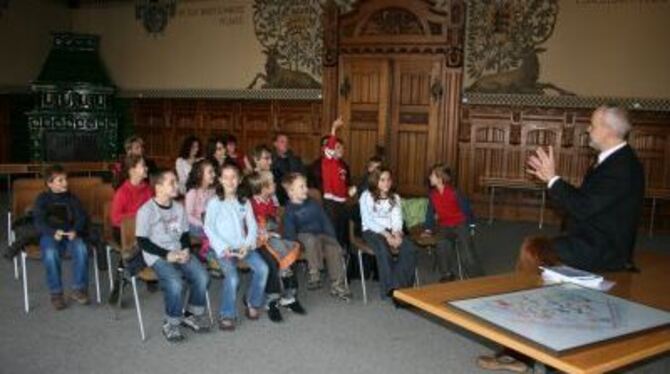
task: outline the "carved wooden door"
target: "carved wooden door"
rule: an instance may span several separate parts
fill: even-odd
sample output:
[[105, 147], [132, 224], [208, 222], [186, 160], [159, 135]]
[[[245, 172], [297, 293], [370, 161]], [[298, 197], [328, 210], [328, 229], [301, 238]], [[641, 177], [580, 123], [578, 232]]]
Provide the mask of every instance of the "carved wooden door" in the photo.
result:
[[386, 161], [394, 172], [396, 184], [402, 194], [411, 195], [422, 195], [426, 192], [425, 178], [427, 170], [439, 158], [438, 125], [441, 117], [443, 82], [443, 58], [410, 55], [379, 58], [353, 57], [343, 57], [341, 61], [340, 92], [339, 108], [348, 126], [341, 135], [346, 139], [347, 158], [354, 180], [358, 180], [364, 173], [367, 159], [375, 153], [376, 147], [383, 147]]
[[344, 119], [346, 126], [340, 135], [345, 139], [346, 159], [349, 164], [354, 181], [358, 181], [365, 171], [366, 161], [375, 154], [376, 147], [385, 145], [390, 98], [389, 89], [389, 60], [382, 58], [355, 58], [342, 58], [342, 71], [340, 82], [340, 91], [339, 110]]

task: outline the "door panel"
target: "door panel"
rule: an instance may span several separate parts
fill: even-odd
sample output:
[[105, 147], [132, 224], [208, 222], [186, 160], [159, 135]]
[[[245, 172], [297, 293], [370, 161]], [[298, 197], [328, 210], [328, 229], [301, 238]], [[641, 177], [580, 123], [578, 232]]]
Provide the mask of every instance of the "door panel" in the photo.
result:
[[404, 194], [415, 195], [425, 194], [426, 188], [426, 173], [429, 167], [436, 162], [438, 125], [442, 96], [437, 90], [433, 95], [433, 85], [436, 85], [435, 90], [439, 89], [441, 80], [442, 58], [436, 57], [424, 58], [414, 57], [412, 58], [395, 58], [393, 66], [393, 92], [391, 100], [391, 117], [389, 133], [389, 150], [388, 155], [396, 176], [399, 191]]
[[340, 113], [344, 119], [346, 126], [339, 135], [345, 139], [346, 159], [350, 167], [353, 181], [358, 182], [364, 173], [366, 161], [375, 154], [376, 146], [384, 146], [388, 118], [389, 84], [389, 64], [386, 59], [364, 58], [342, 58], [342, 72], [340, 86], [340, 98], [339, 103]]

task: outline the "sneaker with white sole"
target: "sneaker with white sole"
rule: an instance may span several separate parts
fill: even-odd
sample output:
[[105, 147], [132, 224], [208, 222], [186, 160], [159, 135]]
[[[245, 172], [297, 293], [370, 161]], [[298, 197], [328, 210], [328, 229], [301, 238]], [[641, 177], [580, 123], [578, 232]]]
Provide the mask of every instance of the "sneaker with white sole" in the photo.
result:
[[165, 322], [162, 328], [163, 334], [169, 342], [176, 342], [181, 341], [185, 339], [185, 337], [181, 331], [179, 325], [172, 324]]
[[203, 314], [199, 315], [195, 315], [191, 314], [182, 320], [182, 325], [183, 325], [198, 333], [203, 332], [207, 332], [211, 329], [211, 324], [209, 318]]

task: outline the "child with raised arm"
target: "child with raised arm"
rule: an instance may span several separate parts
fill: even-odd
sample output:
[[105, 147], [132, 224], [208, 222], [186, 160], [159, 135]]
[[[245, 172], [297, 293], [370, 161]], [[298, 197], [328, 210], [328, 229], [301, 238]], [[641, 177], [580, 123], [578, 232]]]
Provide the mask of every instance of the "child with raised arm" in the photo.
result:
[[309, 268], [308, 289], [317, 289], [321, 287], [320, 270], [325, 259], [326, 264], [331, 281], [330, 288], [330, 294], [346, 301], [350, 300], [351, 294], [345, 280], [345, 275], [343, 265], [343, 250], [336, 239], [335, 232], [329, 218], [321, 206], [313, 200], [308, 198], [306, 179], [301, 173], [290, 173], [284, 179], [283, 184], [289, 196], [289, 201], [286, 206], [283, 219], [284, 225], [284, 237], [289, 240], [297, 240], [303, 244]]
[[334, 227], [336, 238], [340, 244], [346, 248], [348, 244], [348, 226], [349, 212], [345, 203], [349, 197], [356, 195], [356, 187], [349, 187], [349, 176], [348, 167], [342, 158], [344, 150], [342, 140], [337, 137], [337, 132], [344, 124], [342, 117], [338, 117], [332, 124], [331, 131], [323, 148], [323, 156], [321, 160], [321, 175], [324, 204], [324, 208], [328, 214]]
[[294, 263], [300, 257], [300, 247], [298, 242], [283, 239], [279, 233], [278, 201], [275, 195], [275, 185], [272, 173], [268, 171], [251, 173], [247, 178], [252, 197], [251, 202], [259, 228], [259, 252], [268, 265], [269, 273], [266, 289], [268, 297], [268, 315], [272, 322], [281, 322], [283, 318], [278, 306], [285, 306], [295, 313], [302, 315], [306, 313], [297, 298], [297, 278], [292, 268]]
[[216, 192], [216, 197], [211, 199], [207, 205], [204, 228], [211, 247], [215, 252], [224, 276], [219, 313], [219, 329], [224, 330], [234, 330], [237, 316], [237, 308], [236, 304], [239, 281], [239, 276], [237, 268], [238, 263], [241, 259], [250, 267], [253, 273], [246, 295], [246, 316], [252, 320], [259, 319], [260, 309], [265, 305], [265, 288], [268, 276], [268, 266], [256, 250], [257, 234], [257, 225], [250, 202], [240, 193], [241, 171], [234, 165], [224, 165], [221, 169]]
[[[180, 328], [182, 324], [198, 333], [210, 330], [210, 319], [205, 315], [206, 295], [209, 282], [209, 276], [198, 260], [190, 256], [190, 242], [186, 214], [182, 205], [174, 200], [178, 195], [178, 184], [175, 172], [163, 169], [152, 176], [155, 196], [144, 204], [137, 212], [135, 234], [146, 264], [155, 271], [164, 294], [165, 310], [165, 320], [162, 331], [168, 341], [179, 341], [185, 338]], [[183, 292], [186, 280], [190, 289], [188, 304], [186, 306], [187, 316], [183, 312], [184, 303]]]
[[436, 251], [441, 282], [453, 280], [457, 271], [457, 265], [456, 248], [451, 245], [456, 242], [449, 237], [457, 236], [461, 248], [460, 255], [465, 273], [471, 277], [483, 275], [481, 264], [469, 237], [469, 226], [474, 224], [474, 217], [468, 202], [452, 184], [451, 171], [445, 164], [436, 164], [430, 169], [429, 180], [431, 188], [429, 194], [429, 202], [424, 225], [424, 236], [436, 235], [438, 239]]
[[413, 284], [416, 265], [416, 250], [412, 242], [403, 235], [403, 222], [400, 196], [394, 192], [393, 187], [392, 175], [390, 169], [383, 167], [378, 170], [372, 172], [369, 177], [369, 189], [362, 193], [359, 201], [361, 214], [364, 240], [373, 248], [376, 257], [379, 274], [381, 298], [385, 299], [392, 296], [393, 289], [409, 287]]

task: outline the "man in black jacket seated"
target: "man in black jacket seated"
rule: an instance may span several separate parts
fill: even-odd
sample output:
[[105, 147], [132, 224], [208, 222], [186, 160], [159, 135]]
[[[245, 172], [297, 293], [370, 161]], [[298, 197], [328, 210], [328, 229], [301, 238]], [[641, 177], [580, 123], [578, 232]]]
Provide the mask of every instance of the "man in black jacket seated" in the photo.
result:
[[[638, 224], [644, 196], [644, 175], [642, 166], [635, 153], [625, 140], [631, 128], [626, 111], [620, 108], [601, 106], [594, 111], [589, 128], [590, 146], [599, 152], [595, 163], [587, 172], [580, 187], [575, 187], [557, 175], [552, 147], [547, 154], [541, 147], [528, 160], [528, 172], [546, 183], [551, 199], [568, 214], [565, 234], [551, 239], [540, 237], [527, 238], [522, 246], [517, 265], [517, 271], [538, 272], [538, 266], [562, 263], [574, 267], [591, 271], [633, 270], [632, 260]], [[480, 356], [477, 361], [480, 367], [492, 370], [504, 369], [521, 373], [527, 369], [526, 358], [510, 350], [504, 350], [495, 356]]]
[[595, 163], [587, 172], [580, 187], [573, 186], [556, 174], [553, 150], [549, 148], [549, 154], [540, 148], [528, 161], [528, 172], [548, 184], [549, 197], [567, 213], [566, 234], [548, 241], [546, 245], [534, 245], [529, 240], [522, 248], [519, 260], [520, 270], [537, 270], [537, 265], [554, 262], [558, 262], [582, 269], [593, 271], [629, 269], [632, 265], [632, 257], [644, 194], [644, 175], [642, 166], [635, 153], [625, 140], [631, 127], [626, 111], [620, 108], [603, 106], [596, 109], [592, 116], [589, 129], [590, 146], [599, 152]]

